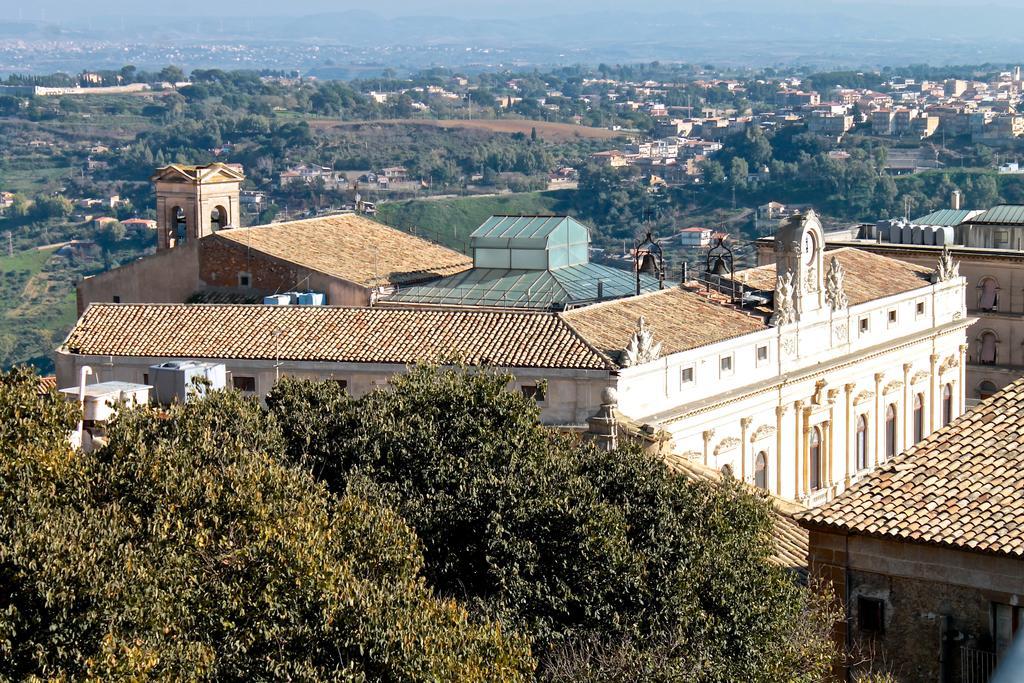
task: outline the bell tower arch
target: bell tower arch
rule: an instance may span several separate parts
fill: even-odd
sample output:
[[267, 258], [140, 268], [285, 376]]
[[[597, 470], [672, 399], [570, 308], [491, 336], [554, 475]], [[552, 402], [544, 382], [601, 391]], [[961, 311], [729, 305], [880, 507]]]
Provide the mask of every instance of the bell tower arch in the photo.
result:
[[224, 164], [219, 162], [201, 166], [170, 165], [159, 168], [151, 178], [155, 186], [157, 201], [157, 213], [158, 251], [181, 246], [225, 228], [238, 226], [240, 213], [239, 193], [244, 176], [240, 166]]
[[797, 320], [811, 313], [825, 309], [824, 264], [824, 252], [825, 242], [821, 223], [813, 210], [808, 210], [806, 214], [798, 214], [791, 217], [780, 227], [775, 236], [776, 267], [778, 276], [787, 279], [791, 276], [793, 308]]

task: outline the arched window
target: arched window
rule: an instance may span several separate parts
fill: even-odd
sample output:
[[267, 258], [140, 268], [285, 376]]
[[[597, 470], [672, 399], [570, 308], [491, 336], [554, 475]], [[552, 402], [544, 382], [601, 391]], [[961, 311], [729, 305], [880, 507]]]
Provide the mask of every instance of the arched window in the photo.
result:
[[767, 453], [764, 451], [759, 451], [755, 457], [754, 467], [755, 469], [755, 484], [758, 488], [767, 490], [768, 486], [767, 481]]
[[995, 394], [998, 390], [995, 384], [988, 380], [981, 382], [978, 389], [979, 398], [983, 400], [988, 398]]
[[856, 468], [858, 471], [867, 467], [868, 437], [868, 421], [866, 415], [862, 414], [857, 418], [856, 433]]
[[921, 392], [914, 396], [914, 443], [920, 442], [924, 437], [924, 396]]
[[980, 285], [981, 290], [979, 302], [979, 308], [982, 310], [996, 310], [998, 306], [998, 283], [992, 278], [985, 278]]
[[211, 213], [211, 231], [215, 232], [225, 227], [230, 224], [229, 214], [225, 208], [221, 206], [216, 206]]
[[997, 340], [995, 334], [990, 331], [986, 331], [981, 335], [980, 340], [981, 347], [980, 351], [979, 358], [981, 364], [995, 364], [997, 359], [997, 353], [996, 346]]
[[810, 448], [809, 452], [810, 466], [810, 485], [812, 490], [817, 490], [822, 488], [822, 469], [821, 446], [821, 433], [819, 428], [815, 427], [812, 431], [810, 437]]
[[896, 454], [897, 423], [896, 421], [897, 413], [895, 404], [889, 404], [886, 411], [885, 422], [885, 458], [888, 459], [892, 457]]
[[178, 244], [184, 244], [188, 238], [188, 233], [187, 220], [185, 212], [181, 207], [174, 207], [172, 210], [173, 222], [174, 226], [173, 235]]
[[946, 425], [951, 422], [953, 413], [953, 398], [952, 385], [948, 383], [943, 386], [942, 403], [942, 424]]

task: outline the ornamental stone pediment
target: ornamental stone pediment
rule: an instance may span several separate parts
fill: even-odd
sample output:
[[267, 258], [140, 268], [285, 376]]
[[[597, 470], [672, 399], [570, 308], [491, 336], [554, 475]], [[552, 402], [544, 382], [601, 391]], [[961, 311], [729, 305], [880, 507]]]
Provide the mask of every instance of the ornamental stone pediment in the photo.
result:
[[750, 437], [750, 441], [753, 442], [766, 438], [772, 435], [776, 432], [776, 427], [769, 425], [762, 425], [755, 430]]
[[911, 379], [911, 384], [917, 384], [929, 379], [930, 373], [926, 371], [920, 371], [915, 373]]
[[858, 393], [853, 401], [854, 405], [859, 405], [869, 401], [874, 398], [874, 392], [864, 390]]
[[884, 396], [897, 391], [903, 387], [903, 381], [894, 380], [886, 384], [882, 392]]
[[944, 373], [955, 368], [959, 367], [959, 361], [957, 357], [950, 355], [943, 361], [939, 369], [939, 373]]
[[728, 437], [719, 442], [714, 451], [716, 456], [728, 450], [739, 446], [741, 442], [740, 439], [733, 437]]

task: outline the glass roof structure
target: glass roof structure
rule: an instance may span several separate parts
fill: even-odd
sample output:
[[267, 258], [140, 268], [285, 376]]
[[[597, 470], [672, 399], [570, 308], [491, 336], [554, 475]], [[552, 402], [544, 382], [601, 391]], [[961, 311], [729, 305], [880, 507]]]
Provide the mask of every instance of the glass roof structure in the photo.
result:
[[[396, 303], [456, 306], [478, 306], [560, 310], [598, 301], [629, 296], [636, 293], [636, 275], [631, 271], [589, 262], [590, 233], [586, 226], [566, 216], [492, 216], [471, 234], [474, 264], [472, 269], [442, 279], [398, 289], [388, 300]], [[641, 274], [640, 292], [656, 291], [660, 286], [659, 280], [651, 275]]]

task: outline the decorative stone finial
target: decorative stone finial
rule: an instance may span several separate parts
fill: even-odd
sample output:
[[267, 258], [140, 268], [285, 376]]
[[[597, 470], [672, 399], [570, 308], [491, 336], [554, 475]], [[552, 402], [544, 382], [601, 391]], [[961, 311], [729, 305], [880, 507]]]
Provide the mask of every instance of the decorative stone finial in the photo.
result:
[[932, 278], [933, 282], [944, 282], [959, 277], [959, 264], [954, 261], [949, 246], [945, 246], [942, 251], [936, 269], [933, 273]]
[[654, 344], [652, 331], [647, 327], [644, 317], [640, 316], [637, 327], [624, 351], [623, 367], [630, 367], [653, 361], [660, 357], [661, 343]]
[[605, 387], [601, 393], [601, 406], [616, 406], [618, 401], [616, 388], [611, 387]]
[[779, 326], [794, 322], [795, 318], [795, 311], [793, 299], [793, 276], [792, 272], [788, 272], [783, 276], [778, 276], [774, 297], [774, 311], [770, 321], [771, 325]]
[[836, 257], [832, 256], [830, 263], [825, 285], [825, 295], [828, 303], [833, 311], [848, 307], [848, 300], [844, 290], [844, 284], [845, 272], [842, 266]]

